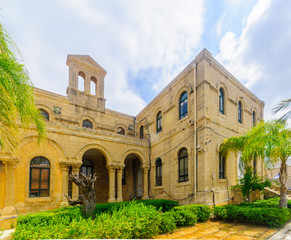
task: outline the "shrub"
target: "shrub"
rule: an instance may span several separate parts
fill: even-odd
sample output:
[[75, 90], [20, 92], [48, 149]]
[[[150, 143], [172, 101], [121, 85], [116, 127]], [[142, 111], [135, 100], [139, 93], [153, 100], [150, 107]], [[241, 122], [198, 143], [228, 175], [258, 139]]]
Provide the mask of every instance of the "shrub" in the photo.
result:
[[[153, 200], [133, 200], [137, 203], [142, 203], [145, 205], [149, 205], [153, 206], [158, 210], [162, 211], [163, 212], [169, 211], [175, 207], [176, 206], [178, 206], [178, 202], [176, 201], [160, 199], [155, 199]], [[114, 209], [117, 210], [131, 203], [132, 202], [125, 202], [127, 201], [123, 202], [109, 203], [96, 204], [95, 211], [95, 215], [98, 214], [107, 212], [111, 214]]]
[[[52, 212], [50, 211], [36, 214], [31, 214], [27, 217], [23, 216], [13, 236], [14, 239], [53, 239], [100, 238], [125, 238], [136, 238], [149, 238], [160, 233], [161, 231], [162, 213], [160, 213], [152, 206], [146, 206], [142, 203], [138, 204], [134, 202], [122, 207], [119, 210], [113, 209], [111, 213], [104, 213], [99, 215], [93, 220], [90, 218], [86, 219], [82, 218], [80, 208], [70, 208], [71, 211], [76, 213], [71, 214], [66, 210], [60, 210], [53, 212], [57, 217], [51, 216]], [[65, 212], [70, 216], [63, 221], [58, 218]], [[71, 218], [71, 216], [76, 216], [76, 218]], [[31, 220], [35, 217], [35, 221]]]
[[162, 219], [161, 223], [159, 227], [161, 231], [161, 233], [173, 232], [177, 227], [175, 221], [175, 219], [172, 212], [166, 212], [161, 214]]
[[138, 203], [141, 202], [145, 205], [149, 205], [153, 206], [158, 210], [163, 211], [161, 212], [166, 212], [171, 210], [179, 204], [177, 201], [161, 199], [151, 199], [147, 200], [139, 200], [135, 201]]
[[37, 213], [29, 214], [23, 216], [19, 216], [17, 223], [17, 225], [27, 224], [33, 226], [45, 226], [57, 224], [61, 223], [66, 225], [70, 223], [73, 219], [78, 219], [82, 218], [81, 208], [79, 207], [67, 207], [65, 208], [61, 208]]
[[104, 213], [97, 217], [96, 220], [98, 232], [98, 238], [109, 238], [113, 239], [120, 238], [126, 239], [131, 238], [137, 239], [144, 238], [149, 238], [153, 236], [158, 235], [160, 231], [159, 227], [162, 221], [161, 213], [160, 215], [153, 206], [146, 206], [142, 203], [135, 203], [133, 202], [122, 208], [118, 211], [117, 210], [113, 210], [111, 215], [107, 213]]
[[175, 219], [176, 226], [183, 226], [194, 225], [197, 221], [197, 213], [194, 212], [184, 208], [174, 208], [170, 213], [172, 214]]
[[289, 221], [291, 217], [290, 210], [285, 208], [279, 209], [280, 208], [264, 207], [257, 207], [245, 205], [239, 206], [230, 205], [226, 206], [214, 206], [214, 215], [218, 218], [237, 220], [243, 222], [248, 222], [260, 225], [265, 225], [271, 227], [279, 227]]
[[212, 212], [211, 208], [209, 206], [205, 205], [181, 205], [183, 206], [178, 206], [173, 209], [184, 209], [192, 212], [196, 214], [197, 216], [197, 221], [200, 222], [204, 222], [208, 220]]

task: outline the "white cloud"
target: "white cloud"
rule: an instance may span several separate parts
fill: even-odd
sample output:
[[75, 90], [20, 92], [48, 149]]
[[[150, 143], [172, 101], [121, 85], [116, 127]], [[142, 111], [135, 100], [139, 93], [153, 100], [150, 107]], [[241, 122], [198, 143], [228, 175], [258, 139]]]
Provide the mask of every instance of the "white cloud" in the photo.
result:
[[290, 66], [291, 44], [291, 28], [290, 30], [291, 17], [289, 13], [291, 6], [291, 2], [287, 2], [282, 0], [259, 0], [247, 18], [243, 20], [244, 28], [241, 35], [237, 36], [230, 32], [226, 33], [220, 41], [220, 51], [216, 58], [223, 63], [226, 67], [231, 72], [248, 87], [259, 97], [266, 102], [265, 111], [265, 118], [269, 119], [273, 118], [272, 108], [282, 100], [291, 97], [291, 71]]
[[[168, 0], [162, 1], [151, 0], [147, 1], [137, 0], [117, 1], [61, 0], [36, 2], [32, 0], [23, 1], [15, 0], [13, 4], [2, 5], [12, 27], [17, 29], [17, 44], [23, 53], [26, 65], [36, 86], [54, 92], [64, 94], [68, 83], [68, 70], [65, 64], [67, 54], [88, 54], [107, 70], [107, 75], [105, 79], [105, 87], [106, 107], [131, 114], [136, 114], [147, 104], [139, 95], [135, 93], [128, 78], [129, 73], [133, 78], [138, 78], [140, 72], [150, 69], [161, 69], [161, 73], [157, 79], [152, 79], [153, 90], [158, 92], [194, 57], [193, 52], [198, 48], [203, 30], [203, 6], [204, 0], [194, 1], [183, 0], [175, 1]], [[16, 4], [18, 14], [14, 17], [14, 11]]]

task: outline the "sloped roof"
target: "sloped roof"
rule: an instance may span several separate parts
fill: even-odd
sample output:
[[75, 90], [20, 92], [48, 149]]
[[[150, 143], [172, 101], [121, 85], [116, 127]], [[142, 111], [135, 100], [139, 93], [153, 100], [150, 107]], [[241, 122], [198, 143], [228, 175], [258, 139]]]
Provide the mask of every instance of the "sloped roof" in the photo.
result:
[[86, 63], [84, 64], [94, 67], [92, 68], [97, 68], [106, 74], [107, 73], [105, 69], [98, 64], [93, 58], [88, 55], [78, 55], [68, 54], [67, 56], [67, 60], [66, 64], [69, 66], [70, 61], [75, 62], [81, 62]]

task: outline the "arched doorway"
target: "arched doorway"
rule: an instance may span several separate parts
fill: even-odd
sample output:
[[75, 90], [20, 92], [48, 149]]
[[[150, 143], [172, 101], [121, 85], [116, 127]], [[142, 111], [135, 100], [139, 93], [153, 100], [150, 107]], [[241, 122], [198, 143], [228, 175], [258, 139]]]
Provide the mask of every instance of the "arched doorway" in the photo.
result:
[[[91, 173], [93, 174], [96, 173], [97, 179], [94, 186], [95, 190], [96, 199], [96, 203], [100, 203], [107, 202], [108, 197], [109, 181], [108, 172], [106, 166], [106, 159], [104, 155], [97, 149], [88, 149], [84, 154], [82, 158], [82, 165], [80, 168], [80, 172], [87, 175]], [[82, 194], [80, 191], [80, 195]]]
[[123, 200], [131, 200], [135, 198], [136, 199], [141, 199], [143, 192], [143, 178], [142, 163], [138, 155], [131, 153], [125, 158], [125, 165], [122, 176], [122, 184]]

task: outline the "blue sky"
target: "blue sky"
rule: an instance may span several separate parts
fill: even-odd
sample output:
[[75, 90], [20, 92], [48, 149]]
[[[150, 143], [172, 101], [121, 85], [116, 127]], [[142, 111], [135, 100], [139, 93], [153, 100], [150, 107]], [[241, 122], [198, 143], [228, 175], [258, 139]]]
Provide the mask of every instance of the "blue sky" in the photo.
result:
[[291, 97], [291, 68], [289, 62], [291, 54], [291, 1], [275, 0], [167, 0], [160, 1], [150, 0], [101, 1], [97, 0], [25, 0], [0, 0], [0, 19], [11, 34], [23, 55], [24, 63], [30, 74], [33, 86], [64, 95], [68, 84], [68, 68], [66, 64], [67, 54], [78, 54], [91, 55], [107, 72], [105, 80], [105, 95], [107, 108], [135, 115], [148, 103], [181, 71], [188, 65], [203, 48], [207, 48], [220, 63], [255, 94], [266, 103], [264, 116], [269, 120], [272, 116], [271, 110], [279, 101]]

